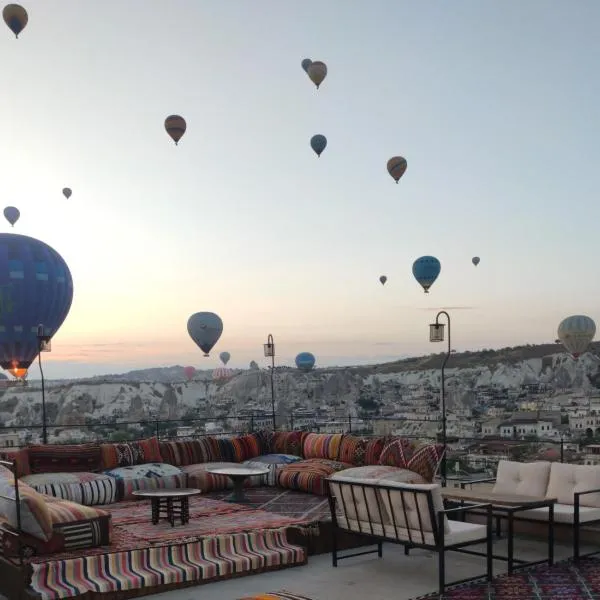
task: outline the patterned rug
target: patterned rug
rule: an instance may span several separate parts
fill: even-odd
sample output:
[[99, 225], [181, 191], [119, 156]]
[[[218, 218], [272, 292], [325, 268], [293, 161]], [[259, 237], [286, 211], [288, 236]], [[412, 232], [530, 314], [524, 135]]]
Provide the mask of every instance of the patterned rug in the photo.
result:
[[[259, 488], [251, 488], [244, 490], [250, 501], [246, 506], [290, 517], [305, 519], [311, 519], [317, 522], [325, 522], [331, 520], [329, 505], [327, 497], [301, 492], [270, 487], [261, 487]], [[230, 491], [214, 492], [205, 495], [204, 497], [222, 500], [230, 494]]]
[[[453, 587], [444, 594], [443, 600], [600, 600], [600, 560], [596, 558], [585, 558], [576, 563], [572, 560], [562, 561], [550, 567], [546, 565], [534, 567], [510, 575], [506, 574], [495, 578], [489, 586], [485, 581]], [[441, 597], [435, 592], [415, 600], [437, 600]]]

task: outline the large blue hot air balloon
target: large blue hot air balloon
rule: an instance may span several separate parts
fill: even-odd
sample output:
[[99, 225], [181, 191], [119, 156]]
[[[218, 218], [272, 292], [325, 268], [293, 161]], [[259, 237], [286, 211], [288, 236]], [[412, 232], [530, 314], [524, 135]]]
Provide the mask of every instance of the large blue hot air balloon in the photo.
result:
[[422, 287], [426, 294], [437, 278], [441, 270], [441, 265], [439, 260], [432, 256], [422, 256], [413, 263], [412, 271], [415, 278]]
[[312, 353], [308, 352], [302, 352], [297, 355], [295, 359], [295, 363], [298, 369], [302, 371], [307, 372], [311, 371], [314, 366], [316, 361], [315, 357]]
[[39, 352], [39, 335], [51, 338], [58, 330], [64, 321], [70, 309], [73, 296], [73, 282], [68, 266], [60, 255], [52, 248], [43, 242], [27, 236], [0, 232], [0, 366], [16, 375], [28, 368]]
[[223, 323], [220, 317], [214, 313], [210, 312], [199, 312], [190, 316], [188, 320], [187, 327], [189, 335], [200, 348], [204, 352], [204, 356], [208, 357], [210, 351], [218, 341], [223, 331]]

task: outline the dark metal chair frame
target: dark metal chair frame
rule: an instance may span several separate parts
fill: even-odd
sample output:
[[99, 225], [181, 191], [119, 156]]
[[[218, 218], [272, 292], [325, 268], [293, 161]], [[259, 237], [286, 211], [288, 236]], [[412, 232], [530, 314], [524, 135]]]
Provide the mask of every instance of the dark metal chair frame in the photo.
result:
[[[580, 559], [600, 554], [600, 549], [589, 552], [585, 554], [581, 554], [580, 547], [580, 529], [582, 525], [586, 526], [594, 524], [600, 523], [600, 519], [589, 520], [582, 523], [580, 520], [580, 515], [581, 497], [588, 494], [596, 493], [600, 493], [600, 488], [574, 493], [573, 503], [574, 509], [574, 517], [573, 524], [554, 521], [554, 526], [559, 525], [573, 528], [573, 557], [576, 561]], [[465, 489], [467, 485], [483, 483], [496, 483], [496, 477], [462, 481], [460, 483], [461, 489]], [[496, 521], [496, 536], [501, 537], [501, 521], [507, 518], [507, 514], [493, 514]], [[525, 517], [519, 517], [513, 515], [509, 522], [513, 520], [531, 523], [544, 523], [544, 521]]]
[[19, 486], [16, 461], [0, 460], [0, 465], [6, 467], [12, 472], [14, 479], [14, 488], [15, 492], [13, 497], [1, 494], [0, 497], [16, 503], [16, 531], [5, 529], [5, 534], [6, 534], [16, 537], [18, 552], [19, 566], [23, 568], [24, 562], [24, 553], [22, 545], [22, 533], [21, 508]]
[[[438, 579], [439, 593], [443, 594], [447, 587], [482, 579], [484, 574], [446, 583], [445, 555], [448, 550], [486, 557], [486, 568], [485, 577], [491, 582], [493, 575], [493, 551], [492, 504], [476, 504], [443, 510], [436, 514], [431, 490], [408, 489], [362, 482], [358, 480], [352, 482], [329, 479], [328, 496], [332, 520], [332, 565], [338, 567], [338, 561], [347, 558], [376, 553], [381, 559], [383, 541], [403, 545], [407, 556], [411, 548], [419, 548], [437, 552], [438, 556]], [[404, 521], [408, 522], [406, 504], [406, 499], [414, 500], [420, 529], [401, 528], [408, 533], [408, 540], [398, 539], [398, 517], [393, 511], [391, 517], [395, 537], [380, 535], [374, 531], [372, 516], [376, 516], [384, 523], [382, 501], [378, 494], [387, 494], [388, 503], [392, 507], [391, 492], [401, 494]], [[474, 540], [450, 545], [445, 544], [445, 517], [459, 515], [473, 510], [484, 511], [487, 516], [486, 536]], [[359, 531], [341, 526], [338, 520], [339, 511], [348, 523], [347, 502], [342, 494], [339, 506], [332, 489], [332, 484], [350, 489], [354, 514], [357, 514], [357, 493], [367, 510], [369, 528], [363, 528], [361, 520], [359, 524]], [[338, 551], [337, 536], [338, 531], [346, 531], [356, 535], [363, 536], [376, 540], [377, 549], [357, 552], [340, 556]], [[377, 500], [377, 515], [372, 515], [367, 500], [367, 490], [372, 490]], [[486, 552], [479, 552], [465, 549], [465, 546], [486, 543]], [[422, 510], [418, 501], [419, 495], [427, 497], [427, 515], [422, 514]], [[424, 518], [431, 524], [433, 532], [423, 531]], [[428, 543], [425, 538], [426, 534], [433, 535], [434, 543]]]

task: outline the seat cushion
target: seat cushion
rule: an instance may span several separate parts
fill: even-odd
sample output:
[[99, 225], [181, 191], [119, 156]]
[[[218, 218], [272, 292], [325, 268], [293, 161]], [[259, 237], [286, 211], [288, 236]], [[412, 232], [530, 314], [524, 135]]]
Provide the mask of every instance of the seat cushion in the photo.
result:
[[333, 474], [353, 466], [349, 464], [326, 459], [308, 459], [283, 466], [278, 472], [277, 479], [278, 486], [285, 488], [312, 493], [316, 495], [325, 495], [327, 492], [327, 479]]
[[340, 475], [336, 474], [331, 477], [334, 479], [341, 477], [348, 479], [362, 480], [365, 479], [380, 481], [392, 481], [408, 483], [427, 483], [424, 477], [410, 470], [391, 466], [381, 465], [367, 465], [369, 466], [352, 467], [342, 471]]
[[71, 473], [31, 474], [20, 479], [29, 485], [37, 491], [44, 494], [90, 506], [95, 505], [110, 504], [117, 501], [117, 483], [115, 478], [105, 474], [77, 472]]
[[[47, 541], [52, 535], [52, 520], [47, 505], [45, 497], [25, 483], [18, 483], [21, 526], [21, 530], [39, 539]], [[0, 517], [4, 517], [14, 529], [18, 529], [16, 502], [16, 494], [14, 476], [12, 472], [0, 465]]]
[[[182, 469], [188, 477], [188, 483], [189, 487], [200, 489], [204, 493], [215, 491], [219, 491], [233, 488], [233, 483], [229, 476], [209, 473], [206, 469], [215, 468], [239, 467], [240, 465], [234, 462], [212, 462], [182, 467]], [[263, 477], [250, 477], [244, 481], [244, 487], [257, 487], [262, 485]]]
[[151, 463], [117, 468], [107, 471], [106, 474], [116, 479], [118, 500], [127, 500], [136, 499], [137, 497], [133, 495], [133, 491], [160, 489], [170, 489], [183, 488], [187, 487], [187, 475], [178, 467], [163, 463]]
[[[575, 509], [573, 504], [564, 504], [556, 503], [554, 506], [554, 522], [559, 523], [574, 524]], [[517, 513], [515, 517], [531, 519], [538, 521], [548, 521], [549, 510], [546, 506]], [[579, 517], [581, 523], [587, 523], [595, 521], [600, 521], [600, 508], [580, 506]]]
[[493, 493], [504, 494], [514, 494], [544, 498], [546, 495], [551, 463], [546, 461], [541, 461], [526, 463], [522, 463], [515, 461], [501, 460], [498, 465], [495, 486], [494, 484]]
[[[567, 504], [574, 504], [574, 493], [589, 490], [600, 489], [600, 465], [577, 465], [565, 463], [551, 463], [549, 480], [546, 493], [546, 497], [551, 498], [556, 498], [558, 503]], [[580, 496], [580, 505], [600, 508], [600, 493], [594, 493], [590, 494], [585, 494]]]
[[242, 464], [249, 467], [260, 468], [269, 468], [269, 474], [262, 476], [261, 475], [262, 485], [275, 486], [277, 485], [277, 475], [279, 470], [285, 465], [297, 462], [302, 460], [300, 457], [292, 455], [280, 454], [268, 454], [244, 461]]

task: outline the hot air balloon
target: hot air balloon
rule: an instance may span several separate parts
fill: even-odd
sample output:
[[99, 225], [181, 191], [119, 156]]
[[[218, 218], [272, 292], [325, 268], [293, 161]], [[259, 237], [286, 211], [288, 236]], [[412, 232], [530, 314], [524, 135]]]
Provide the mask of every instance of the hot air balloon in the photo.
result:
[[40, 343], [39, 337], [52, 338], [64, 321], [70, 309], [73, 296], [73, 282], [68, 266], [60, 255], [52, 248], [43, 242], [30, 237], [7, 233], [0, 233], [0, 366], [17, 376], [21, 376], [39, 353]]
[[223, 331], [223, 324], [221, 318], [213, 312], [199, 312], [190, 316], [187, 323], [188, 334], [204, 353], [204, 357], [208, 357], [210, 351], [218, 341]]
[[8, 222], [13, 226], [17, 222], [20, 217], [20, 212], [17, 208], [12, 206], [9, 206], [4, 209], [4, 215]]
[[572, 355], [576, 359], [585, 351], [595, 335], [596, 331], [596, 326], [594, 321], [590, 317], [582, 315], [574, 315], [566, 318], [559, 324], [558, 331], [558, 337], [564, 346]]
[[385, 284], [387, 280], [387, 276], [383, 275], [379, 277], [379, 280], [383, 286]]
[[480, 260], [481, 259], [477, 256], [476, 256], [472, 258], [472, 262], [476, 267], [479, 264]]
[[224, 381], [232, 377], [234, 373], [230, 369], [223, 367], [217, 367], [213, 372], [212, 376], [214, 381]]
[[229, 362], [230, 358], [231, 357], [229, 352], [225, 351], [223, 352], [221, 352], [219, 356], [220, 359], [223, 363], [225, 366]]
[[308, 73], [308, 67], [312, 64], [312, 60], [308, 58], [306, 58], [302, 60], [301, 65], [303, 70]]
[[396, 156], [389, 159], [387, 163], [387, 168], [388, 172], [395, 181], [397, 184], [402, 176], [405, 172], [407, 168], [407, 163], [406, 159], [400, 156]]
[[21, 6], [17, 4], [7, 4], [3, 10], [3, 18], [6, 24], [18, 39], [18, 36], [26, 26], [28, 22], [28, 15], [26, 10]]
[[415, 278], [422, 287], [426, 294], [437, 278], [441, 270], [441, 265], [439, 260], [432, 256], [422, 256], [413, 263], [412, 271]]
[[72, 190], [69, 188], [63, 188], [62, 192], [65, 197], [65, 198], [69, 199], [70, 198], [72, 194]]
[[169, 115], [165, 120], [164, 126], [168, 134], [174, 141], [176, 146], [186, 131], [186, 122], [184, 118], [178, 115]]
[[295, 363], [298, 369], [305, 372], [308, 372], [312, 370], [315, 364], [316, 360], [313, 354], [309, 352], [302, 352], [297, 355], [295, 359]]
[[192, 366], [186, 366], [184, 369], [184, 374], [188, 381], [192, 380], [194, 376], [196, 373], [196, 369]]
[[327, 67], [325, 63], [321, 61], [315, 61], [308, 65], [306, 70], [308, 75], [312, 82], [316, 85], [318, 90], [320, 85], [323, 82], [327, 74]]
[[312, 148], [319, 158], [327, 145], [327, 140], [325, 136], [320, 134], [318, 134], [311, 137], [310, 144]]

